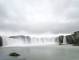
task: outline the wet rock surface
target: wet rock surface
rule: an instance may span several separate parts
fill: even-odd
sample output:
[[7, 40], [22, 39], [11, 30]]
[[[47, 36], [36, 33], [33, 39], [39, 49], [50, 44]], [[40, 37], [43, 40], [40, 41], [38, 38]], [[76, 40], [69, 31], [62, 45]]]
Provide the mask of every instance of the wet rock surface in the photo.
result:
[[17, 57], [21, 55], [15, 52], [12, 53], [10, 53], [9, 56]]
[[3, 46], [3, 40], [1, 36], [0, 37], [0, 46]]
[[72, 35], [67, 35], [66, 38], [67, 44], [73, 44], [73, 39]]
[[[79, 46], [79, 31], [78, 31], [74, 32], [74, 33], [70, 35], [66, 35], [65, 37], [66, 37], [67, 44], [72, 44], [74, 46]], [[64, 36], [62, 35], [58, 37], [58, 41], [59, 45], [62, 45], [63, 44]]]
[[73, 38], [73, 45], [75, 46], [79, 46], [79, 31], [77, 31], [72, 34]]
[[64, 36], [63, 35], [58, 37], [59, 43], [59, 45], [62, 45]]

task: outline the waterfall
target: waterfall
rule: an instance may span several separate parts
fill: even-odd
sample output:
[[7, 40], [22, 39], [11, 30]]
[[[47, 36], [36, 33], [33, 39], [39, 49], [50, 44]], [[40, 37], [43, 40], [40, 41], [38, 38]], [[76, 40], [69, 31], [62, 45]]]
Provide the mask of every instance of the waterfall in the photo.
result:
[[53, 45], [57, 43], [55, 41], [56, 37], [46, 37], [48, 36], [44, 37], [40, 37], [34, 36], [33, 39], [30, 35], [31, 38], [26, 38], [28, 37], [24, 38], [18, 37], [20, 38], [15, 38], [3, 37], [3, 45], [4, 47], [8, 47], [11, 46], [9, 47], [14, 46], [40, 46], [45, 45], [43, 46], [48, 45], [52, 45], [53, 43]]
[[63, 39], [63, 44], [67, 44], [66, 37], [65, 35]]

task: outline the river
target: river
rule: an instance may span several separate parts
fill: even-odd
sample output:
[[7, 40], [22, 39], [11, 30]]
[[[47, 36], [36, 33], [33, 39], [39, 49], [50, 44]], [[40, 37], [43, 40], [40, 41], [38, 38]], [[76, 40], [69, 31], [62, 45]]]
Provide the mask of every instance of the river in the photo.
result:
[[[79, 60], [79, 47], [78, 46], [74, 46], [66, 45], [59, 46], [55, 45], [57, 46], [53, 45], [49, 45], [51, 46], [39, 46], [33, 47], [35, 46], [31, 47], [1, 47], [0, 50], [0, 60]], [[21, 55], [18, 57], [13, 57], [8, 55], [13, 52], [15, 52]]]

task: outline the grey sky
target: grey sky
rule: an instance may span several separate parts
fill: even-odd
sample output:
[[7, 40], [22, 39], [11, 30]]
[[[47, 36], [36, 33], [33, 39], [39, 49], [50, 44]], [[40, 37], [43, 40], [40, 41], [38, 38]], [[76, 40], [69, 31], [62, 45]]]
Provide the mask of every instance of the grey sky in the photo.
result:
[[5, 31], [16, 32], [20, 31], [18, 32], [22, 31], [36, 33], [50, 32], [54, 33], [65, 32], [63, 33], [75, 31], [79, 30], [79, 0], [0, 0], [0, 31]]

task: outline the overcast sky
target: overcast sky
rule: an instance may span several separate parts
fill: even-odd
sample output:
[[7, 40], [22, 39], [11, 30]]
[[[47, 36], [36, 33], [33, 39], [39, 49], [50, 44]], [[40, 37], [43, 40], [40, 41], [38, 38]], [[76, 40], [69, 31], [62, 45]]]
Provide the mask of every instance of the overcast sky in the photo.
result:
[[48, 32], [57, 33], [61, 32], [65, 33], [74, 31], [78, 31], [79, 29], [79, 0], [0, 0], [0, 31], [7, 32], [18, 32], [22, 31], [36, 33], [41, 33]]

